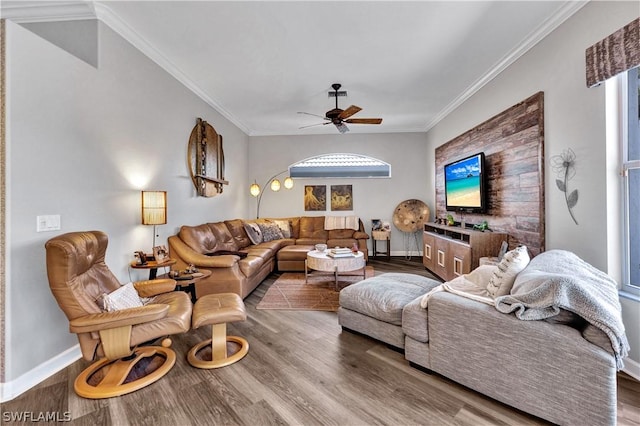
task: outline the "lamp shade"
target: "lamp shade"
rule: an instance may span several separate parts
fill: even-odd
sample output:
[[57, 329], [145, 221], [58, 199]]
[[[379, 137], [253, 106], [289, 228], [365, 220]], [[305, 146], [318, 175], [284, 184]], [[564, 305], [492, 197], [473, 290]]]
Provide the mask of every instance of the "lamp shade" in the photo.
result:
[[142, 224], [149, 225], [159, 225], [167, 223], [167, 204], [166, 191], [142, 191]]
[[250, 193], [252, 196], [257, 197], [260, 193], [260, 187], [255, 181], [250, 187]]
[[281, 184], [279, 180], [277, 179], [272, 180], [272, 181], [270, 186], [272, 191], [276, 192], [280, 190], [281, 186]]
[[284, 180], [284, 187], [287, 189], [292, 189], [294, 185], [294, 182], [292, 178], [288, 176]]

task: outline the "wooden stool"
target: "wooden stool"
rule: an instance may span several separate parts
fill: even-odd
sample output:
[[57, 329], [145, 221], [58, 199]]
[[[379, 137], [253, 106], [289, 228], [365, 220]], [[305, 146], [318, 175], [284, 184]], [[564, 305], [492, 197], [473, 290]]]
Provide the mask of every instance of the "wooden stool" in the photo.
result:
[[192, 319], [192, 328], [195, 329], [203, 325], [212, 324], [212, 339], [206, 340], [192, 347], [187, 356], [188, 362], [195, 367], [205, 369], [224, 367], [240, 360], [247, 354], [250, 345], [244, 338], [233, 336], [227, 336], [226, 326], [228, 322], [242, 321], [246, 320], [246, 311], [242, 299], [236, 293], [223, 293], [206, 295], [198, 299], [193, 308]]

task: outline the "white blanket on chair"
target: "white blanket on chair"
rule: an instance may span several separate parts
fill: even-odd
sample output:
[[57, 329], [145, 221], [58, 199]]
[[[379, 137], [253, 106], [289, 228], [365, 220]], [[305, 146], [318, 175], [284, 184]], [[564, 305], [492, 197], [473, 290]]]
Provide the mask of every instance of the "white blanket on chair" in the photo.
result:
[[359, 218], [356, 216], [325, 216], [324, 230], [329, 230], [346, 229], [359, 230]]

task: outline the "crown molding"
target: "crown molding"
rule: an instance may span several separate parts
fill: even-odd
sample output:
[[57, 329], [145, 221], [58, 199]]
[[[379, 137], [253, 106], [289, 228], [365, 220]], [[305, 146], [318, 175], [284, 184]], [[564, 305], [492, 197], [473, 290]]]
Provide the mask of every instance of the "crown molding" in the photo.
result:
[[91, 1], [9, 1], [2, 5], [2, 17], [17, 23], [28, 23], [79, 20], [86, 19], [98, 19], [108, 26], [177, 80], [198, 97], [232, 123], [247, 135], [251, 134], [251, 130], [236, 117], [224, 108], [195, 83], [192, 79], [173, 63], [159, 50], [146, 40], [121, 18], [103, 3]]
[[452, 112], [517, 60], [588, 3], [591, 0], [579, 0], [577, 1], [567, 1], [559, 8], [554, 16], [548, 19], [526, 36], [522, 42], [514, 49], [497, 62], [486, 74], [475, 82], [450, 103], [433, 118], [422, 131], [428, 131]]
[[202, 100], [231, 122], [247, 135], [251, 134], [251, 130], [236, 117], [224, 108], [203, 90], [186, 74], [177, 66], [170, 61], [165, 55], [146, 40], [121, 18], [103, 3], [93, 3], [95, 12], [97, 18], [108, 26], [157, 64]]
[[30, 23], [60, 21], [95, 19], [96, 18], [93, 6], [93, 2], [85, 1], [6, 1], [1, 7], [1, 14], [3, 19], [7, 19], [17, 23]]

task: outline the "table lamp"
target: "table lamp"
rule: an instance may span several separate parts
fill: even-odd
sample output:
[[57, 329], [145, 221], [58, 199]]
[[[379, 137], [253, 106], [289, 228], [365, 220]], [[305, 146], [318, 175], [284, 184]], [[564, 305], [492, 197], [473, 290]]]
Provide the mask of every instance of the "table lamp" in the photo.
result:
[[153, 247], [156, 247], [156, 226], [168, 223], [167, 222], [167, 202], [166, 191], [142, 191], [142, 224], [147, 225], [154, 225], [153, 238]]

